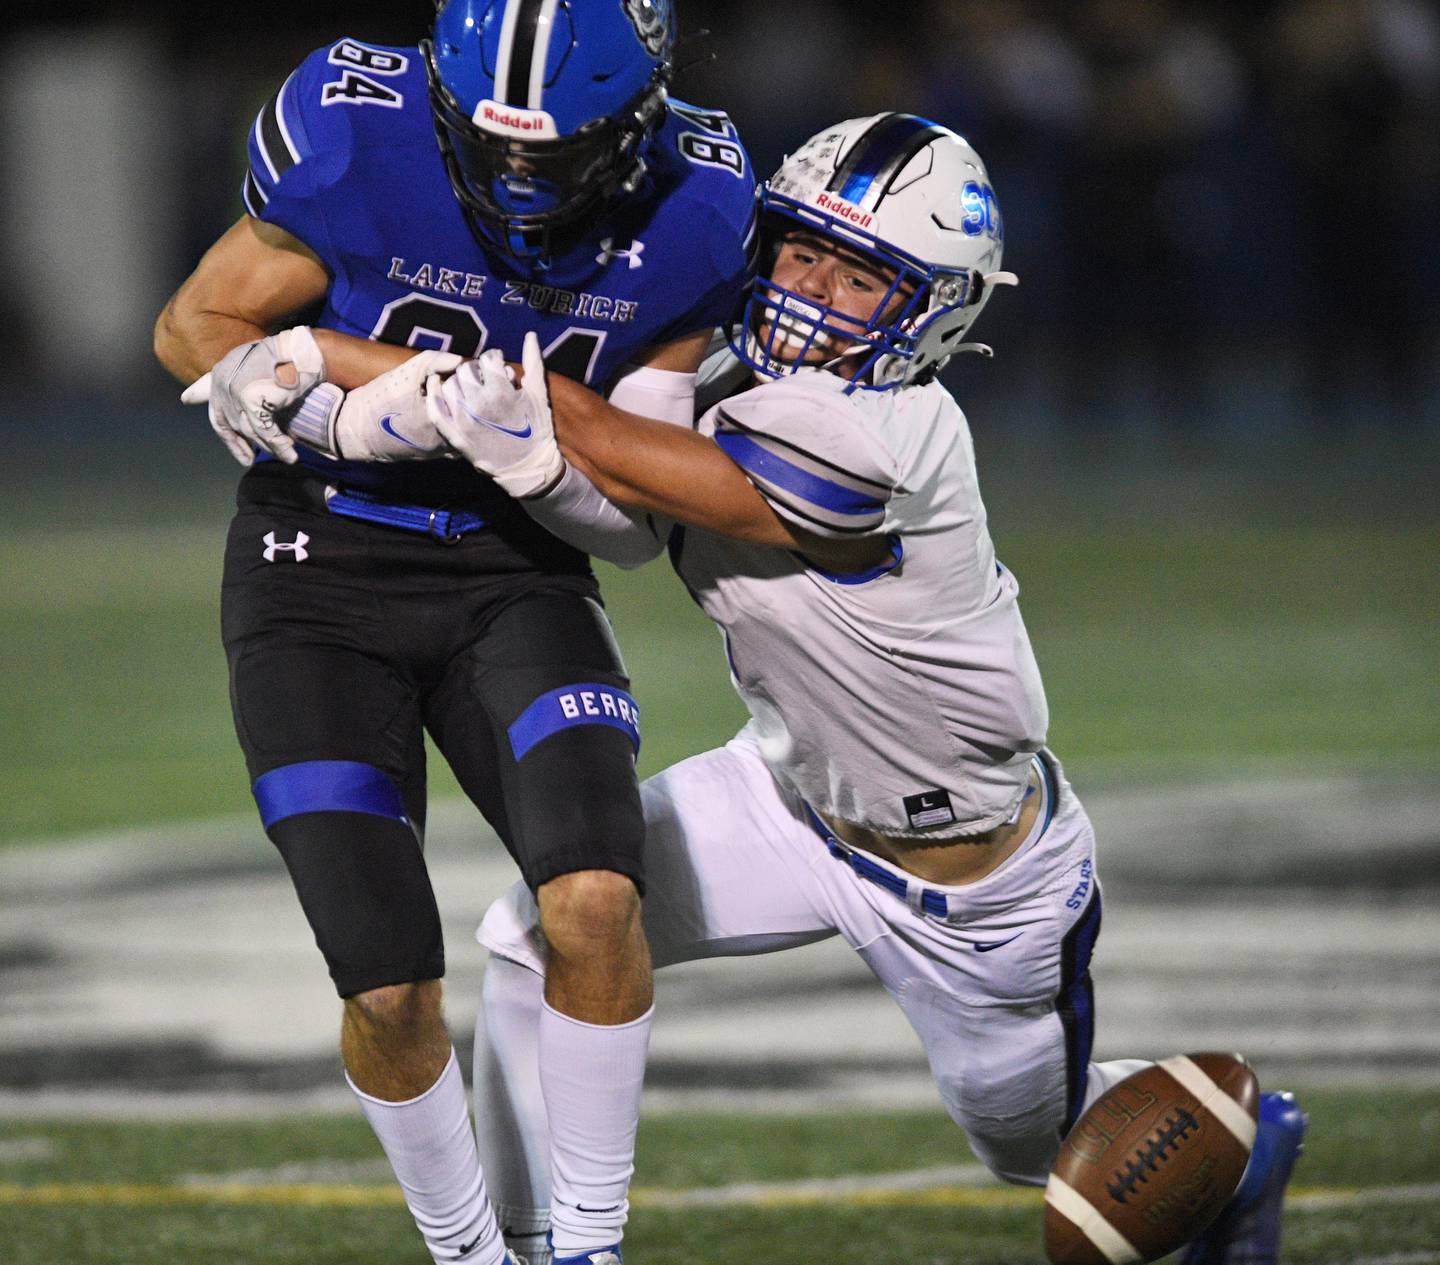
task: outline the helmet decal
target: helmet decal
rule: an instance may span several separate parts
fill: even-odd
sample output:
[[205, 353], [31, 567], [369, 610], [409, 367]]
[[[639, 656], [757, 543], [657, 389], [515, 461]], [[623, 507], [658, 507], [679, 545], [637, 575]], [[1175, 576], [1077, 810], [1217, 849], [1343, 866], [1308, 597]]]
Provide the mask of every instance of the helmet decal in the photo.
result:
[[666, 50], [670, 42], [670, 0], [623, 0], [625, 10], [634, 26], [638, 37], [653, 56], [661, 56]]

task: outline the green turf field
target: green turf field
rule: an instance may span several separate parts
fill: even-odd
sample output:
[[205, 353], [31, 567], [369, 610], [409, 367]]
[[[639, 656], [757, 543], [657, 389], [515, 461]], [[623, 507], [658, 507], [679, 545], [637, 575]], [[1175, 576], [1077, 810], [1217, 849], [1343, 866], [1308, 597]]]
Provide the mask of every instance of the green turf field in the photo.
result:
[[[138, 1265], [174, 1260], [199, 1265], [419, 1265], [427, 1258], [396, 1190], [380, 1178], [378, 1147], [360, 1118], [315, 1117], [266, 1123], [150, 1124], [0, 1123], [0, 1242], [15, 1265]], [[1039, 1193], [954, 1174], [970, 1157], [954, 1127], [939, 1113], [737, 1117], [732, 1114], [652, 1117], [642, 1124], [632, 1223], [625, 1242], [634, 1260], [652, 1265], [731, 1265], [738, 1261], [809, 1265], [824, 1261], [908, 1265], [1041, 1265]], [[1302, 1095], [1312, 1114], [1311, 1136], [1294, 1181], [1295, 1204], [1286, 1224], [1287, 1265], [1348, 1265], [1367, 1260], [1435, 1261], [1440, 1243], [1440, 1091], [1387, 1090], [1364, 1094], [1316, 1090]]]
[[[979, 434], [976, 440], [999, 556], [1016, 574], [1052, 706], [1051, 740], [1071, 771], [1091, 781], [1320, 767], [1440, 766], [1439, 506], [1424, 485], [1424, 458], [1282, 454], [1226, 461], [1087, 450], [1045, 458]], [[152, 429], [85, 448], [62, 484], [39, 452], [7, 470], [0, 494], [0, 703], [0, 842], [250, 810], [247, 786], [230, 727], [217, 615], [220, 556], [235, 472], [195, 417], [173, 419], [184, 442], [161, 448]], [[604, 586], [645, 715], [642, 773], [726, 739], [743, 717], [726, 677], [718, 638], [661, 561], [635, 573], [604, 572]], [[437, 794], [459, 794], [437, 760], [432, 779]]]
[[[1423, 454], [1275, 452], [1204, 457], [1077, 446], [1045, 453], [978, 434], [977, 444], [999, 555], [1017, 575], [1052, 705], [1052, 739], [1073, 774], [1096, 783], [1312, 768], [1440, 768], [1440, 513]], [[0, 476], [0, 844], [252, 810], [228, 716], [216, 607], [220, 552], [235, 472], [193, 416], [176, 444], [117, 426], [107, 446], [89, 434], [57, 481], [47, 445], [21, 451]], [[0, 1265], [149, 1265], [159, 1263], [418, 1265], [426, 1258], [362, 1120], [330, 1117], [194, 1124], [0, 1122]], [[938, 1114], [660, 1117], [644, 1121], [630, 1246], [636, 1262], [912, 1265], [1039, 1265], [1038, 1196], [1012, 1187], [896, 1177], [970, 1162], [955, 1129]], [[1286, 1239], [1289, 1265], [1440, 1265], [1440, 1091], [1390, 1090], [1360, 1095], [1321, 1090], [1305, 1096], [1315, 1122]], [[604, 583], [645, 714], [643, 773], [726, 738], [741, 721], [715, 634], [662, 564], [634, 574], [605, 573]], [[793, 1183], [858, 1175], [862, 1180], [819, 1189]], [[457, 793], [437, 767], [436, 794]]]

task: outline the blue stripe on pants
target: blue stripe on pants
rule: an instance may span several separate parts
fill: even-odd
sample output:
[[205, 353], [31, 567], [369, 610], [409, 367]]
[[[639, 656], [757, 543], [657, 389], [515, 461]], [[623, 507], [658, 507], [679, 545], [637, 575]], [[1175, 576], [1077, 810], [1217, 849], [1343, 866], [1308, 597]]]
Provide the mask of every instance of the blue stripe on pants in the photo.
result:
[[1079, 1116], [1083, 1105], [1093, 1044], [1095, 1017], [1093, 986], [1089, 971], [1093, 951], [1100, 931], [1102, 915], [1102, 900], [1098, 884], [1085, 910], [1063, 939], [1061, 961], [1061, 987], [1056, 1003], [1065, 1038], [1067, 1075], [1067, 1108], [1064, 1132], [1068, 1132]]
[[299, 814], [328, 811], [346, 811], [370, 814], [409, 824], [400, 791], [392, 779], [377, 767], [359, 762], [335, 760], [317, 760], [285, 765], [265, 773], [255, 780], [252, 790], [266, 830], [277, 822]]
[[535, 699], [509, 727], [508, 735], [515, 760], [520, 761], [534, 746], [555, 733], [580, 725], [607, 725], [627, 735], [637, 756], [640, 745], [639, 708], [632, 696], [623, 689], [601, 683], [578, 683], [551, 690]]

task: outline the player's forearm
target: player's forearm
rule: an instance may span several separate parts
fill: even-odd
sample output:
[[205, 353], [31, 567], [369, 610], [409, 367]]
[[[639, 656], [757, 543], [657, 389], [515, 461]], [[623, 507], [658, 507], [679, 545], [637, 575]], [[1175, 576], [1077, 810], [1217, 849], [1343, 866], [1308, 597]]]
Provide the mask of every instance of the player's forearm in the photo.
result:
[[[155, 329], [154, 348], [157, 359], [177, 379], [187, 384], [201, 376], [234, 347], [266, 336], [269, 331], [242, 317], [214, 311], [179, 311], [173, 301], [163, 311]], [[416, 355], [416, 349], [383, 344], [325, 329], [313, 330], [324, 357], [327, 379], [347, 390], [361, 386]]]
[[417, 349], [381, 343], [332, 330], [316, 328], [313, 333], [324, 357], [327, 380], [347, 390], [362, 386], [413, 357]]
[[797, 542], [790, 531], [765, 503], [743, 472], [709, 439], [691, 431], [631, 414], [616, 408], [588, 389], [559, 375], [550, 374], [548, 380], [558, 442], [564, 457], [582, 471], [607, 498], [618, 504], [656, 514], [739, 539], [784, 548], [794, 548]]
[[183, 308], [173, 298], [162, 312], [155, 326], [153, 346], [157, 361], [179, 381], [188, 385], [210, 370], [212, 366], [236, 346], [263, 337], [267, 332], [244, 318], [221, 312]]
[[[198, 378], [235, 347], [294, 325], [299, 314], [313, 308], [326, 295], [331, 279], [325, 266], [309, 247], [280, 228], [244, 216], [213, 245], [162, 311], [155, 329], [155, 351], [160, 363], [186, 384]], [[414, 349], [388, 346], [331, 330], [313, 331], [324, 359], [326, 378], [346, 390], [362, 386], [416, 354]]]

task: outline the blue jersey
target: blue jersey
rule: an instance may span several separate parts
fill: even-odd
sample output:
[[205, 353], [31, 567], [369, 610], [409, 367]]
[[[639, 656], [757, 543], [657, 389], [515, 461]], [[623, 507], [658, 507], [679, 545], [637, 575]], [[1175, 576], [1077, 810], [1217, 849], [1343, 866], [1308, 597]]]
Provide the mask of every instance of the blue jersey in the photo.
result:
[[[250, 215], [284, 229], [315, 252], [332, 277], [321, 312], [310, 316], [310, 324], [394, 344], [446, 350], [469, 357], [494, 346], [518, 362], [525, 332], [536, 330], [549, 367], [606, 392], [624, 364], [640, 359], [648, 348], [726, 321], [745, 283], [755, 231], [754, 177], [733, 125], [724, 114], [674, 103], [645, 145], [646, 176], [641, 186], [547, 261], [519, 260], [481, 244], [454, 194], [438, 147], [422, 58], [415, 48], [378, 47], [345, 38], [308, 56], [261, 112], [251, 133], [243, 200]], [[302, 447], [302, 460], [336, 482], [431, 501], [493, 497], [494, 485], [459, 461], [386, 465], [332, 461]]]

